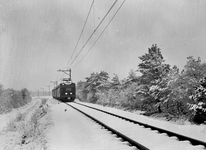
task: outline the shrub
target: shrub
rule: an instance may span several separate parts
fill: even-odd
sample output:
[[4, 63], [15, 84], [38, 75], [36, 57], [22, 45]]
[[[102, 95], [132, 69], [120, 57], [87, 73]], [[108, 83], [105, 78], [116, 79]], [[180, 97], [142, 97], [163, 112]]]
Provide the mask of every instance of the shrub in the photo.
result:
[[24, 115], [23, 114], [19, 112], [16, 117], [16, 121], [19, 122], [24, 120]]
[[190, 97], [194, 102], [193, 104], [189, 104], [190, 110], [194, 111], [193, 112], [193, 115], [191, 119], [194, 122], [199, 124], [200, 123], [204, 123], [202, 122], [206, 121], [206, 77], [204, 77], [204, 78], [200, 80], [200, 82], [199, 86], [196, 87], [195, 93], [191, 96]]
[[48, 99], [46, 98], [42, 98], [41, 101], [41, 105], [45, 105], [47, 103]]

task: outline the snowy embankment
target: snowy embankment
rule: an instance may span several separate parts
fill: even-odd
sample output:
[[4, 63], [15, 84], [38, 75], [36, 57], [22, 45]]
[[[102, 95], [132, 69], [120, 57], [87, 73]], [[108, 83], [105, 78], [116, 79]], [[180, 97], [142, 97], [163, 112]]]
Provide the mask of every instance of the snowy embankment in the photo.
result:
[[198, 139], [202, 141], [206, 141], [206, 125], [193, 125], [188, 123], [188, 124], [181, 125], [175, 124], [175, 123], [162, 120], [157, 120], [159, 119], [152, 118], [145, 116], [136, 114], [129, 112], [128, 112], [114, 108], [106, 107], [101, 106], [96, 104], [84, 103], [77, 101], [79, 103], [86, 104], [84, 105], [89, 105], [93, 107], [105, 110], [110, 112], [113, 113], [130, 118], [141, 122], [147, 124], [151, 125], [168, 130], [174, 132]]
[[0, 128], [0, 149], [10, 150], [11, 149], [17, 150], [22, 149], [20, 150], [33, 149], [40, 149], [45, 146], [45, 140], [44, 136], [46, 127], [47, 127], [48, 123], [45, 116], [46, 112], [46, 103], [47, 99], [43, 98], [33, 98], [31, 102], [28, 104], [24, 106], [17, 109], [13, 109], [13, 111], [9, 113], [0, 115], [0, 121], [1, 119]]

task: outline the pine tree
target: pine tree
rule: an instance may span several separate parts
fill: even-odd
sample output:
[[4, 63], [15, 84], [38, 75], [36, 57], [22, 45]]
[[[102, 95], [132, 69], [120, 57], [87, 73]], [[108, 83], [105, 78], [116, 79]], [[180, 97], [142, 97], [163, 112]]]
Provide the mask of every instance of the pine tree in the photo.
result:
[[87, 99], [87, 94], [89, 91], [85, 88], [86, 86], [86, 82], [82, 81], [79, 81], [77, 84], [76, 88], [76, 92], [77, 98], [81, 100], [82, 101], [86, 101]]
[[206, 121], [206, 77], [205, 77], [199, 81], [199, 86], [196, 87], [195, 94], [194, 94], [190, 97], [194, 102], [194, 104], [189, 104], [190, 108], [193, 112], [193, 116], [192, 120], [197, 123], [204, 123], [202, 122]]
[[108, 73], [104, 71], [99, 72], [101, 73], [92, 73], [89, 78], [88, 76], [86, 79], [86, 84], [87, 82], [86, 88], [89, 92], [87, 96], [88, 101], [91, 102], [95, 103], [96, 102], [98, 98], [97, 96], [97, 92], [102, 91], [100, 92], [105, 92], [103, 91], [108, 90], [109, 84], [109, 80], [108, 82], [109, 77]]
[[145, 102], [149, 104], [157, 107], [159, 112], [162, 112], [161, 108], [161, 104], [162, 104], [164, 99], [163, 98], [164, 93], [167, 86], [167, 80], [164, 79], [167, 77], [170, 70], [170, 66], [169, 64], [165, 64], [165, 61], [162, 55], [160, 48], [157, 47], [157, 45], [152, 45], [152, 47], [148, 49], [148, 53], [139, 57], [142, 62], [138, 65], [138, 71], [143, 74], [142, 75], [140, 78], [140, 83], [145, 86], [147, 86], [148, 91], [146, 91], [144, 87], [144, 92], [146, 92], [145, 96], [146, 101]]
[[140, 73], [142, 73], [141, 80], [141, 81], [143, 84], [154, 85], [159, 82], [160, 82], [161, 79], [169, 72], [170, 68], [169, 64], [166, 64], [164, 63], [165, 61], [162, 55], [160, 48], [157, 47], [157, 45], [152, 45], [152, 47], [148, 49], [148, 53], [139, 57], [142, 62], [138, 66]]
[[120, 83], [120, 82], [119, 78], [117, 74], [114, 74], [113, 78], [111, 79], [110, 86], [111, 89], [115, 89], [115, 90], [119, 89]]

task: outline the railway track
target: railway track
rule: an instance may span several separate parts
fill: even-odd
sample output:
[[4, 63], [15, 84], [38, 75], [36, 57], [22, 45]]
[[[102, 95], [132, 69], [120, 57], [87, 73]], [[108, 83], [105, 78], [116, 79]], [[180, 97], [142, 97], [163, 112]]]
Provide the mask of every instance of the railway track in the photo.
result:
[[180, 150], [187, 149], [196, 150], [194, 149], [201, 150], [206, 149], [206, 142], [205, 142], [189, 137], [163, 129], [154, 126], [139, 122], [139, 121], [128, 118], [100, 109], [93, 107], [80, 103], [68, 103], [66, 104], [82, 113], [96, 122], [106, 129], [110, 131], [125, 142], [125, 141], [128, 142], [128, 145], [134, 146], [141, 150], [145, 150], [154, 149], [154, 150], [158, 149], [170, 150], [168, 149], [175, 150], [173, 149]]

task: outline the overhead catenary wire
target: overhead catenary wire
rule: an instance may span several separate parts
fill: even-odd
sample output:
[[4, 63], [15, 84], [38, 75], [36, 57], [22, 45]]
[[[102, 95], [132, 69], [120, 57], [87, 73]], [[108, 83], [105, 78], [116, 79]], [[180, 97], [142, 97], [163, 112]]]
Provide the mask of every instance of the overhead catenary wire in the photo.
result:
[[[66, 69], [70, 61], [71, 61], [75, 51], [78, 45], [83, 33], [87, 22], [90, 14], [93, 6], [94, 4], [94, 0], [93, 0], [89, 9], [89, 12], [88, 13], [85, 21], [82, 29], [76, 44], [74, 48], [71, 56], [68, 62], [67, 61], [67, 66], [64, 68]], [[65, 75], [64, 73], [61, 77], [61, 80]]]
[[88, 13], [85, 21], [82, 29], [79, 37], [73, 51], [71, 56], [67, 64], [68, 65], [70, 61], [71, 61], [73, 56], [78, 44], [79, 44], [80, 39], [83, 33], [88, 19], [93, 5], [94, 4], [94, 0], [93, 0]]
[[93, 4], [93, 18], [94, 22], [93, 20], [94, 26], [94, 30], [95, 28], [95, 9], [94, 11], [95, 6]]
[[127, 0], [124, 0], [119, 7], [113, 16], [105, 27], [100, 34], [93, 44], [90, 48], [80, 60], [72, 67], [70, 68], [76, 67], [86, 56], [91, 50], [93, 47], [95, 45], [102, 35], [111, 22], [119, 11], [125, 2]]
[[117, 2], [119, 0], [115, 0], [115, 1], [105, 15], [98, 25], [92, 33], [88, 39], [82, 47], [76, 56], [70, 64], [69, 67], [70, 68], [79, 55], [87, 44], [94, 34], [105, 19], [114, 6]]

